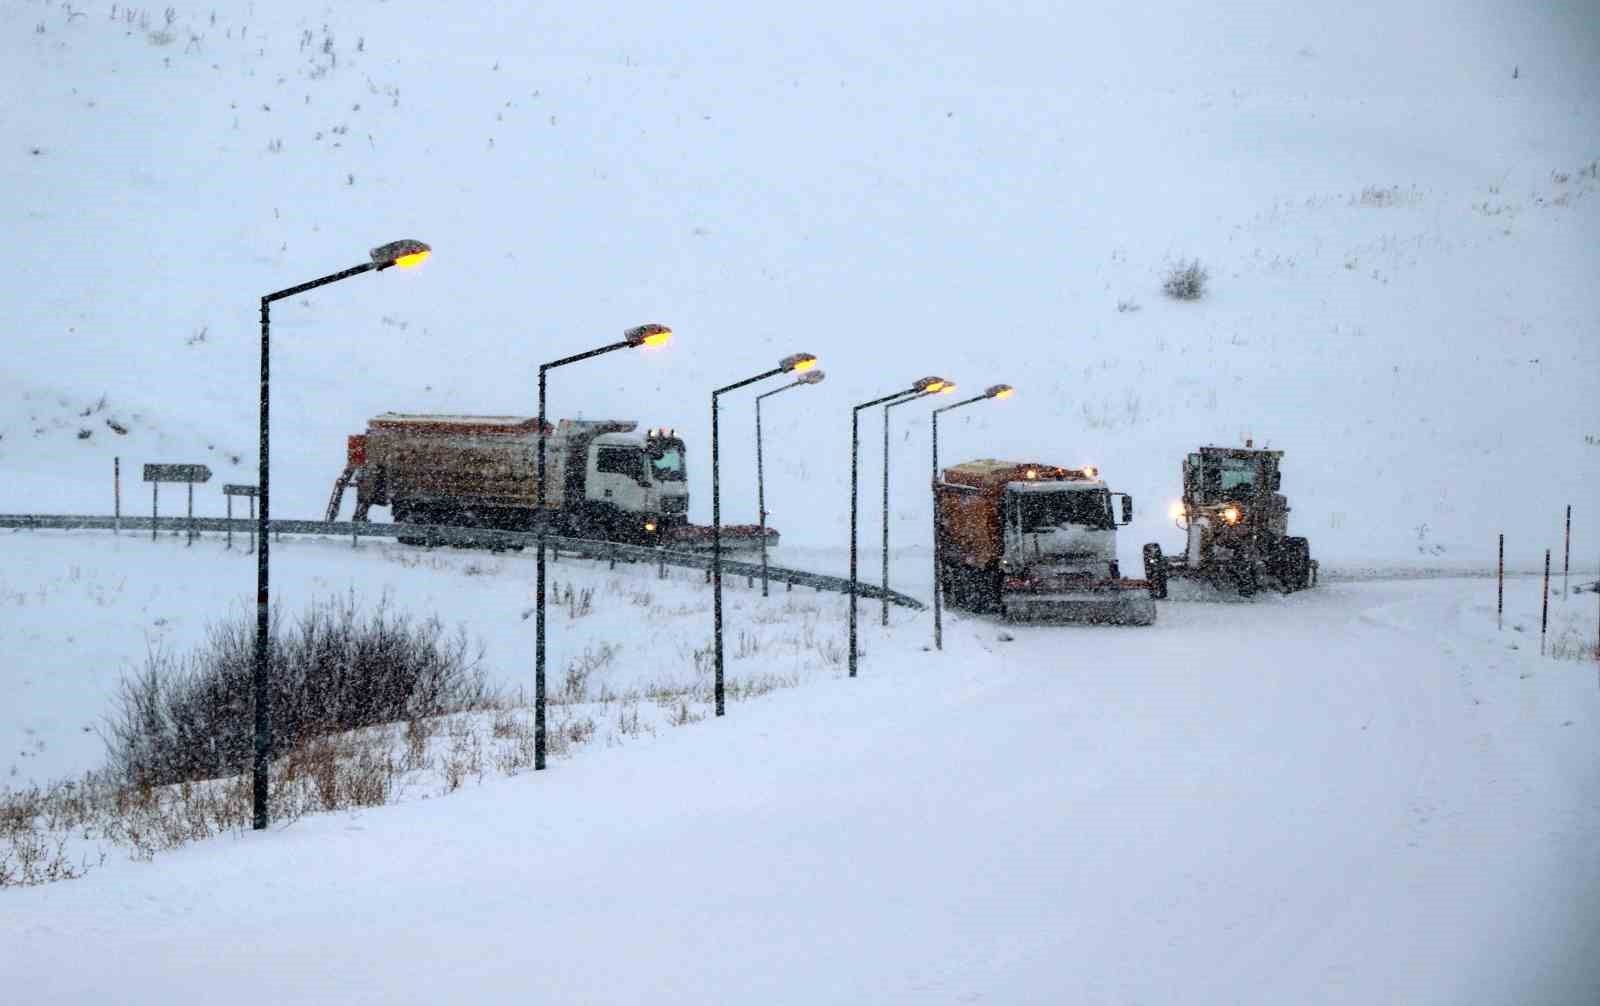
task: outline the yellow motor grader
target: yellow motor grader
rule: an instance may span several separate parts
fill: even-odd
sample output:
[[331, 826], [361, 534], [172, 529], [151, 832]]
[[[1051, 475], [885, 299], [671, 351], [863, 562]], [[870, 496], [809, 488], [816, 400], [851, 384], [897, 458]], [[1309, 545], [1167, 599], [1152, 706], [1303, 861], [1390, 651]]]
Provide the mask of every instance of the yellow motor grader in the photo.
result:
[[1155, 597], [1166, 597], [1169, 577], [1193, 577], [1249, 597], [1266, 585], [1288, 593], [1315, 585], [1318, 565], [1311, 557], [1307, 538], [1288, 535], [1288, 502], [1280, 490], [1282, 451], [1258, 449], [1248, 439], [1244, 448], [1206, 446], [1186, 456], [1182, 470], [1183, 496], [1172, 512], [1177, 523], [1188, 535], [1182, 555], [1165, 555], [1157, 542], [1143, 546], [1144, 570]]

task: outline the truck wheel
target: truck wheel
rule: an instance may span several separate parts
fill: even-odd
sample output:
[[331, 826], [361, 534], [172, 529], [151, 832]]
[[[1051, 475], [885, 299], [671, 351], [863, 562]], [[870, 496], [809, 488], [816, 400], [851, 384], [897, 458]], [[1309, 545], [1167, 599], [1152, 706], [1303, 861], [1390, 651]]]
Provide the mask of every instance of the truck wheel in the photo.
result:
[[[392, 508], [392, 517], [395, 523], [404, 524], [418, 523], [418, 511], [408, 504], [397, 504]], [[397, 543], [410, 546], [419, 546], [424, 543], [422, 538], [411, 535], [397, 535]]]
[[1003, 602], [1004, 573], [997, 569], [988, 579], [986, 590], [986, 607], [991, 611], [999, 613], [1004, 619], [1005, 615], [1005, 606]]
[[1143, 546], [1143, 558], [1145, 577], [1149, 584], [1149, 591], [1151, 598], [1159, 600], [1168, 598], [1168, 576], [1165, 558], [1159, 543], [1149, 543]]

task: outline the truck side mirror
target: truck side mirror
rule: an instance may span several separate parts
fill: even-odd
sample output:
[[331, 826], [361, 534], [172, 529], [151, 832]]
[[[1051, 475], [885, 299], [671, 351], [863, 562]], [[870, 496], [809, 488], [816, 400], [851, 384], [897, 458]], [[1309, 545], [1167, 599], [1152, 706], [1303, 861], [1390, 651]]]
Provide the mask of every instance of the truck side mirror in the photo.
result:
[[1271, 474], [1270, 485], [1270, 489], [1273, 493], [1278, 491], [1281, 483], [1281, 472], [1275, 471]]
[[1125, 525], [1131, 523], [1133, 512], [1133, 502], [1131, 496], [1127, 494], [1121, 494], [1121, 524]]

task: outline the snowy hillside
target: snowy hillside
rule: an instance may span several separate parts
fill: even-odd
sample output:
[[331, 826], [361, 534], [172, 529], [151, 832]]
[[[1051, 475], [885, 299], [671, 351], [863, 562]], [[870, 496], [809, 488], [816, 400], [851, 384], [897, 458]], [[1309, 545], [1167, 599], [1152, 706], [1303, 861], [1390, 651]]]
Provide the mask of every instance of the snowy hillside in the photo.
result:
[[[277, 306], [274, 316], [275, 513], [315, 514], [342, 462], [343, 438], [383, 409], [532, 412], [536, 366], [651, 319], [673, 324], [680, 337], [652, 359], [612, 357], [554, 375], [550, 403], [556, 415], [625, 416], [676, 427], [691, 439], [696, 517], [709, 518], [708, 391], [802, 349], [820, 355], [829, 383], [770, 409], [773, 522], [794, 542], [839, 545], [846, 493], [800, 502], [802, 486], [844, 484], [849, 406], [938, 372], [972, 389], [1007, 380], [1019, 395], [948, 417], [947, 458], [986, 454], [1098, 465], [1142, 506], [1130, 543], [1174, 535], [1165, 518], [1182, 455], [1200, 443], [1254, 439], [1288, 450], [1286, 483], [1301, 531], [1327, 559], [1484, 558], [1501, 528], [1522, 561], [1553, 542], [1562, 505], [1596, 498], [1600, 423], [1589, 379], [1600, 365], [1592, 288], [1600, 210], [1596, 35], [1584, 5], [1533, 13], [1485, 3], [1302, 11], [1270, 5], [1069, 13], [1049, 6], [807, 4], [804, 15], [715, 2], [681, 10], [634, 2], [454, 13], [420, 0], [338, 5], [223, 3], [170, 10], [3, 0], [0, 40], [10, 150], [0, 159], [1, 219], [19, 254], [0, 280], [10, 342], [0, 406], [0, 511], [109, 509], [111, 459], [206, 461], [229, 480], [253, 481], [258, 297], [362, 260], [370, 245], [408, 235], [438, 249], [424, 271], [359, 278]], [[921, 543], [926, 525], [926, 414], [916, 405], [896, 412], [896, 541]], [[724, 487], [732, 520], [754, 516], [750, 401], [737, 395], [727, 403]], [[1210, 294], [1197, 304], [1162, 297], [1163, 271], [1192, 257], [1210, 269]], [[1530, 491], [1486, 491], [1510, 465]], [[1600, 543], [1580, 526], [1580, 556]]]

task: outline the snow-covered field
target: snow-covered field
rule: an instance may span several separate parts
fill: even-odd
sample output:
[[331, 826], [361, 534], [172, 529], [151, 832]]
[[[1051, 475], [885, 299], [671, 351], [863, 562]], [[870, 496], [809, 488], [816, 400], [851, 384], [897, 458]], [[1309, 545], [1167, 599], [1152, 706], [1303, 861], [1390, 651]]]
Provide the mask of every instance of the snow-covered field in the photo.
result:
[[[590, 666], [595, 700], [561, 707], [595, 726], [542, 774], [490, 766], [461, 789], [419, 775], [386, 807], [307, 816], [264, 833], [226, 834], [139, 861], [91, 836], [66, 835], [85, 877], [0, 893], [0, 999], [28, 1003], [385, 1002], [1595, 1003], [1600, 970], [1600, 680], [1593, 655], [1597, 594], [1556, 593], [1548, 655], [1539, 655], [1540, 581], [1514, 575], [1499, 629], [1491, 570], [1497, 533], [1521, 575], [1562, 549], [1562, 510], [1573, 503], [1574, 585], [1596, 578], [1600, 367], [1600, 31], [1591, 3], [1161, 4], [1134, 9], [950, 2], [507, 5], [223, 0], [185, 9], [0, 0], [0, 222], [12, 253], [0, 275], [0, 512], [110, 512], [113, 458], [122, 460], [124, 511], [145, 512], [142, 462], [206, 462], [215, 472], [196, 509], [221, 515], [220, 483], [255, 481], [258, 298], [363, 260], [370, 245], [414, 236], [437, 251], [423, 269], [356, 278], [278, 304], [273, 313], [273, 516], [318, 516], [352, 433], [381, 410], [531, 413], [537, 366], [655, 319], [678, 333], [664, 351], [611, 356], [552, 374], [551, 413], [674, 426], [688, 439], [694, 517], [709, 519], [708, 390], [812, 351], [829, 378], [765, 409], [768, 506], [786, 542], [773, 561], [834, 574], [845, 569], [848, 408], [931, 373], [1019, 394], [943, 417], [940, 453], [1096, 464], [1139, 504], [1120, 559], [1136, 569], [1141, 542], [1180, 540], [1166, 518], [1185, 451], [1249, 437], [1286, 451], [1284, 489], [1326, 575], [1316, 591], [1243, 603], [1180, 591], [1149, 630], [1012, 627], [951, 612], [939, 653], [926, 614], [863, 605], [861, 678], [843, 676], [844, 601], [802, 590], [769, 598], [729, 581], [728, 674], [755, 694], [703, 719], [710, 597], [697, 574], [563, 561], [552, 579], [592, 598], [592, 612], [553, 609], [550, 674]], [[0, 791], [92, 771], [119, 682], [155, 648], [181, 654], [252, 601], [253, 562], [218, 538], [0, 531]], [[289, 539], [273, 550], [274, 599], [291, 615], [318, 598], [353, 595], [466, 628], [500, 689], [532, 687], [531, 556]], [[894, 586], [928, 597], [927, 415], [913, 405], [894, 413]], [[749, 521], [756, 511], [749, 400], [732, 397], [722, 417], [723, 517]], [[863, 542], [877, 542], [878, 416], [864, 416]], [[1166, 269], [1197, 256], [1211, 276], [1198, 303], [1162, 297]]]

